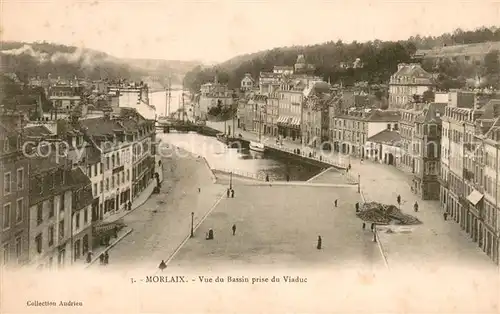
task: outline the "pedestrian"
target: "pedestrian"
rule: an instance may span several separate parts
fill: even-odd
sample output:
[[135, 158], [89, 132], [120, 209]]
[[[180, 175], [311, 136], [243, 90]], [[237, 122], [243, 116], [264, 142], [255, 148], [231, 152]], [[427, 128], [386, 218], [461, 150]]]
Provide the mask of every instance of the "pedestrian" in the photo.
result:
[[351, 170], [351, 164], [349, 162], [348, 169]]
[[317, 248], [319, 251], [322, 247], [322, 240], [321, 236], [318, 236], [317, 244]]
[[87, 254], [86, 262], [89, 263], [91, 262], [93, 253], [89, 251]]
[[231, 198], [234, 198], [234, 189], [231, 189]]
[[159, 265], [159, 268], [162, 272], [166, 267], [167, 269], [167, 266], [165, 262], [164, 261], [163, 259]]
[[201, 192], [201, 188], [198, 188], [199, 194]]
[[414, 211], [417, 212], [418, 212], [419, 206], [417, 202], [417, 200], [414, 205]]
[[365, 229], [366, 225], [365, 221], [364, 223], [363, 221], [362, 227], [363, 231]]
[[375, 224], [373, 223], [371, 223], [371, 230], [373, 233], [375, 226]]
[[115, 225], [113, 229], [114, 234], [114, 238], [117, 238], [118, 236], [118, 226]]
[[235, 234], [236, 230], [236, 226], [234, 223], [232, 227], [232, 231], [233, 237]]
[[286, 181], [289, 182], [290, 181], [290, 177], [288, 173], [286, 176]]
[[104, 258], [105, 260], [104, 254], [102, 254], [99, 256], [100, 264], [103, 265], [104, 265]]
[[230, 196], [231, 191], [229, 187], [227, 190], [227, 198], [231, 197]]
[[444, 220], [446, 221], [447, 219], [448, 213], [446, 212], [444, 212], [443, 215]]
[[362, 164], [364, 160], [364, 158], [361, 158], [360, 163]]
[[359, 203], [358, 201], [355, 205], [356, 212], [359, 212]]
[[338, 206], [338, 202], [337, 198], [334, 202], [334, 206], [337, 207]]
[[397, 197], [397, 201], [398, 205], [401, 205], [401, 197], [399, 194]]
[[109, 255], [107, 251], [106, 251], [104, 255], [104, 263], [106, 266], [109, 262]]
[[270, 175], [266, 174], [265, 181], [268, 182], [269, 182], [269, 176]]

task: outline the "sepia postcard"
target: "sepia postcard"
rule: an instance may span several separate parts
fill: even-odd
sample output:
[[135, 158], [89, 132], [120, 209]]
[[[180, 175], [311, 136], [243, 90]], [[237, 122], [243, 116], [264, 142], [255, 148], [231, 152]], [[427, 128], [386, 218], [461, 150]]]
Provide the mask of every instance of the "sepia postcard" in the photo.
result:
[[309, 0], [3, 0], [0, 9], [0, 314], [92, 313], [500, 313], [500, 2], [491, 0], [461, 1]]

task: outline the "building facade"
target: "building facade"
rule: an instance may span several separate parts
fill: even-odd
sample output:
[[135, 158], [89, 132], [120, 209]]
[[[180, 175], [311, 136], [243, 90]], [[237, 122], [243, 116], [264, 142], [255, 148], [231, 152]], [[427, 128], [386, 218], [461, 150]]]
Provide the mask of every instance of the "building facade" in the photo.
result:
[[397, 72], [392, 75], [389, 82], [389, 108], [401, 108], [414, 100], [414, 95], [421, 96], [428, 90], [434, 86], [432, 75], [423, 69], [420, 64], [412, 63], [411, 64], [399, 63]]
[[0, 173], [2, 185], [0, 188], [0, 206], [1, 210], [0, 221], [0, 244], [1, 253], [0, 268], [6, 266], [15, 267], [25, 265], [29, 259], [29, 180], [30, 166], [28, 158], [23, 153], [21, 131], [21, 115], [13, 113], [12, 114], [2, 113], [0, 120], [0, 143], [1, 147], [0, 156], [2, 167], [0, 167]]

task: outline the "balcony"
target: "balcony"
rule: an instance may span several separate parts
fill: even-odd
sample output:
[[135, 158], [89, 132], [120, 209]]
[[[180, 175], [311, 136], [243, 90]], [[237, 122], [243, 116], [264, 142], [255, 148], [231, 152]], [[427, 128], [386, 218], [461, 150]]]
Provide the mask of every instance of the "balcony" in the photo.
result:
[[440, 176], [439, 177], [438, 175], [437, 180], [440, 184], [442, 186], [445, 188], [448, 188], [448, 181], [444, 179]]

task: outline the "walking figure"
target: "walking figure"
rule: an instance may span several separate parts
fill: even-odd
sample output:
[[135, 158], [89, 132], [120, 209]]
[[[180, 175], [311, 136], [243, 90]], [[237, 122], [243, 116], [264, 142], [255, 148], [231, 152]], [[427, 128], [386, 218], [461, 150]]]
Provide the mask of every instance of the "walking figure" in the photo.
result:
[[234, 198], [234, 189], [231, 189], [231, 198]]
[[317, 244], [317, 248], [319, 251], [322, 247], [322, 240], [321, 236], [318, 236]]
[[359, 203], [358, 201], [355, 205], [356, 212], [359, 212]]
[[86, 262], [89, 263], [91, 262], [93, 253], [89, 251], [87, 254]]
[[418, 212], [419, 206], [417, 202], [415, 202], [414, 207], [414, 211], [417, 212]]
[[201, 188], [198, 188], [199, 194], [201, 192]]
[[227, 198], [231, 197], [230, 196], [230, 191], [231, 191], [228, 187], [227, 192]]
[[446, 212], [444, 212], [443, 215], [444, 220], [446, 221], [447, 219], [448, 213]]
[[236, 230], [236, 226], [234, 223], [232, 227], [232, 231], [233, 237], [235, 234]]
[[165, 262], [164, 261], [163, 259], [159, 265], [159, 268], [162, 272], [166, 267], [167, 269], [167, 266]]
[[401, 205], [401, 197], [399, 194], [397, 197], [397, 201], [398, 205]]
[[209, 229], [209, 230], [206, 236], [206, 240], [213, 240], [214, 238], [214, 234], [213, 229]]
[[364, 223], [363, 221], [362, 227], [363, 231], [365, 229], [366, 225], [365, 221]]
[[100, 264], [103, 265], [104, 265], [104, 261], [105, 259], [104, 254], [102, 254], [99, 256]]
[[371, 230], [373, 233], [375, 226], [375, 225], [373, 222], [371, 225]]
[[351, 164], [349, 162], [348, 169], [351, 170]]
[[334, 206], [337, 207], [338, 206], [338, 202], [337, 198], [334, 202]]
[[269, 176], [270, 175], [266, 174], [265, 181], [268, 182], [269, 182]]
[[106, 266], [109, 262], [109, 255], [107, 251], [106, 251], [104, 255], [104, 263]]

